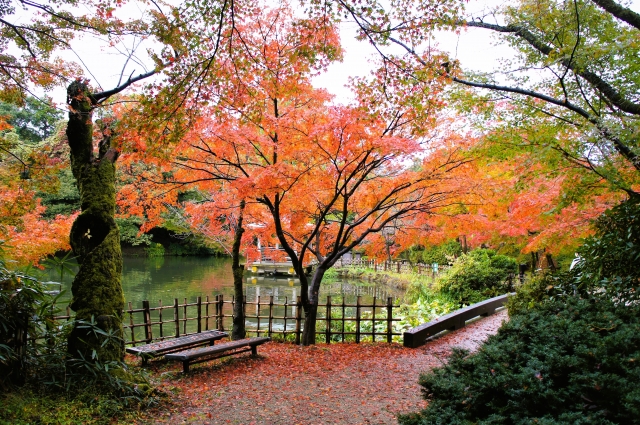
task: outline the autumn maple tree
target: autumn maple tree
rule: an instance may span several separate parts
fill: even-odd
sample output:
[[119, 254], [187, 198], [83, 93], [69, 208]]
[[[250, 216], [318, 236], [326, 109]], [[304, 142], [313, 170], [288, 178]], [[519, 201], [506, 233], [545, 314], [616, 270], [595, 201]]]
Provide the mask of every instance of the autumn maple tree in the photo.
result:
[[53, 142], [37, 145], [23, 140], [21, 134], [0, 118], [0, 192], [2, 200], [0, 204], [0, 238], [3, 252], [20, 265], [36, 264], [42, 257], [58, 250], [69, 249], [68, 233], [74, 217], [58, 216], [49, 221], [43, 219], [45, 207], [35, 193], [42, 191], [53, 190], [56, 186], [55, 172], [68, 163], [57, 153]]
[[[177, 204], [176, 190], [195, 189], [198, 195], [182, 207], [180, 218], [187, 228], [223, 247], [232, 256], [236, 307], [232, 337], [238, 339], [244, 337], [243, 286], [243, 267], [240, 263], [240, 249], [245, 253], [253, 249], [254, 238], [259, 238], [263, 245], [275, 241], [275, 236], [258, 201], [257, 181], [271, 181], [270, 168], [278, 165], [280, 126], [291, 126], [289, 132], [295, 132], [299, 121], [304, 121], [311, 110], [318, 114], [318, 109], [328, 98], [325, 92], [313, 90], [309, 79], [312, 74], [325, 68], [328, 63], [340, 58], [341, 51], [335, 28], [329, 22], [296, 19], [291, 8], [284, 4], [279, 7], [234, 14], [234, 26], [219, 34], [227, 47], [219, 52], [215, 74], [202, 82], [198, 89], [201, 112], [176, 144], [167, 149], [156, 141], [140, 141], [135, 131], [129, 131], [128, 150], [139, 152], [125, 155], [136, 178], [121, 191], [121, 203], [128, 213], [144, 214], [147, 219], [144, 229], [160, 220], [164, 206]], [[140, 203], [136, 194], [150, 190], [162, 196], [145, 196], [145, 202]], [[141, 168], [136, 159], [143, 159], [146, 165]]]

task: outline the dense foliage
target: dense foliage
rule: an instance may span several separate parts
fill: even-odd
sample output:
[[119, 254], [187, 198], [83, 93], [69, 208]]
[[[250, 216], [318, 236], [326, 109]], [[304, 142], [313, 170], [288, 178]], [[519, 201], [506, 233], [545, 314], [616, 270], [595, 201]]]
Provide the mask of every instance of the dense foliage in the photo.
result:
[[580, 252], [582, 260], [568, 273], [542, 276], [524, 287], [510, 304], [511, 320], [474, 355], [457, 351], [447, 365], [421, 377], [421, 382], [430, 406], [420, 413], [403, 417], [400, 422], [405, 425], [430, 424], [520, 424], [529, 423], [560, 424], [572, 423], [589, 424], [640, 424], [640, 392], [636, 384], [640, 379], [640, 307], [638, 303], [639, 284], [637, 276], [640, 264], [638, 253], [640, 223], [637, 218], [640, 211], [640, 201], [632, 199], [609, 211], [597, 221], [597, 236], [588, 239]]
[[412, 263], [422, 263], [430, 265], [436, 263], [440, 265], [452, 264], [454, 260], [462, 254], [462, 248], [459, 242], [454, 240], [450, 240], [441, 244], [427, 247], [415, 246], [403, 252], [399, 257], [407, 259]]
[[596, 302], [575, 297], [557, 298], [513, 317], [477, 354], [469, 356], [467, 352], [456, 352], [445, 367], [438, 369], [432, 374], [422, 376], [420, 382], [429, 401], [429, 408], [418, 415], [403, 417], [401, 424], [515, 424], [534, 423], [557, 424], [578, 423], [591, 424], [640, 423], [640, 392], [637, 383], [640, 378], [640, 317], [637, 310], [617, 306], [611, 301], [601, 300]]
[[49, 104], [31, 96], [27, 96], [25, 100], [23, 107], [19, 107], [14, 104], [0, 101], [0, 116], [4, 117], [9, 125], [11, 125], [22, 141], [32, 145], [36, 144], [52, 135], [55, 130], [57, 122], [61, 120], [63, 116], [62, 112]]
[[497, 254], [493, 250], [479, 249], [460, 256], [438, 281], [438, 288], [442, 293], [451, 297], [460, 305], [468, 305], [495, 296], [501, 295], [512, 290], [514, 276], [517, 271], [517, 262], [513, 258]]

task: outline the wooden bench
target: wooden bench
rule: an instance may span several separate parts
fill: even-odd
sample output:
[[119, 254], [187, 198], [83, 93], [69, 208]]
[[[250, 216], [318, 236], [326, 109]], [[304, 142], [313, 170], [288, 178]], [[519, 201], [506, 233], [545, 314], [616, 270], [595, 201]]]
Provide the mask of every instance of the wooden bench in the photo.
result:
[[212, 346], [195, 348], [183, 351], [166, 354], [164, 359], [180, 361], [183, 363], [183, 372], [188, 374], [190, 364], [199, 363], [231, 355], [242, 353], [250, 350], [253, 356], [257, 356], [257, 346], [272, 340], [268, 337], [255, 337], [251, 338], [226, 342]]
[[142, 363], [144, 366], [149, 358], [160, 356], [168, 353], [196, 347], [208, 344], [213, 346], [215, 341], [229, 336], [226, 332], [216, 330], [212, 330], [162, 341], [139, 346], [126, 348], [126, 352], [142, 357]]

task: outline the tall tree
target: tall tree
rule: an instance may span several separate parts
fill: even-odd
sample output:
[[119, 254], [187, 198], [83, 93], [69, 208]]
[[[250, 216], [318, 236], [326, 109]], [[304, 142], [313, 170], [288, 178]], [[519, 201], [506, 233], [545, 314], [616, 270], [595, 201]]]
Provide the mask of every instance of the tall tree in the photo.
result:
[[[427, 153], [416, 140], [387, 133], [389, 122], [365, 116], [359, 109], [343, 108], [330, 108], [322, 119], [318, 118], [305, 137], [282, 140], [292, 148], [284, 149], [281, 166], [271, 170], [270, 186], [257, 200], [268, 207], [273, 219], [273, 228], [282, 246], [292, 260], [294, 268], [300, 277], [302, 289], [308, 291], [305, 307], [305, 325], [302, 343], [306, 345], [315, 343], [315, 327], [320, 286], [324, 275], [343, 255], [397, 222], [409, 222], [419, 215], [428, 214], [451, 202], [452, 189], [446, 184], [450, 171], [463, 165], [467, 160], [449, 149], [430, 146], [431, 152]], [[310, 257], [317, 261], [311, 278], [304, 275], [304, 261]], [[414, 167], [414, 160], [422, 155], [427, 156]]]
[[[159, 181], [168, 192], [172, 185], [179, 188], [187, 186], [197, 187], [203, 199], [185, 207], [187, 221], [201, 233], [226, 245], [233, 259], [235, 297], [238, 308], [234, 315], [233, 338], [244, 336], [242, 268], [239, 262], [241, 246], [247, 248], [243, 239], [260, 231], [262, 244], [274, 238], [264, 228], [265, 218], [255, 212], [257, 194], [255, 180], [270, 179], [269, 168], [281, 166], [279, 157], [290, 147], [281, 143], [282, 138], [297, 131], [311, 110], [315, 113], [327, 98], [326, 93], [312, 90], [310, 76], [326, 67], [329, 62], [340, 58], [341, 52], [336, 31], [330, 22], [294, 18], [293, 10], [284, 3], [276, 8], [267, 8], [234, 14], [234, 27], [221, 35], [228, 47], [220, 51], [215, 75], [198, 86], [200, 102], [210, 104], [201, 106], [205, 113], [192, 123], [191, 127], [171, 151], [160, 149], [157, 139], [145, 144], [145, 152], [155, 153], [155, 163], [150, 169], [157, 173], [145, 182]], [[169, 177], [160, 182], [158, 171]], [[132, 134], [130, 145], [136, 143]]]

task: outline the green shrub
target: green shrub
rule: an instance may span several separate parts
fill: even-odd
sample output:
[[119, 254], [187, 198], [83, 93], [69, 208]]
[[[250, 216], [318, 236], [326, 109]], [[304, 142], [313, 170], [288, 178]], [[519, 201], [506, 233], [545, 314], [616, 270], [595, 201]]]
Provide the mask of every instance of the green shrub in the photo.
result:
[[0, 260], [0, 387], [5, 387], [17, 384], [22, 384], [26, 379], [29, 368], [34, 361], [37, 354], [32, 345], [27, 343], [27, 338], [32, 339], [38, 336], [42, 331], [35, 321], [36, 319], [47, 326], [51, 326], [52, 301], [51, 297], [47, 295], [44, 287], [40, 282], [24, 274], [8, 270]]
[[[508, 299], [506, 305], [510, 315], [516, 314], [522, 312], [535, 308], [539, 304], [547, 301], [553, 297], [562, 296], [566, 296], [567, 282], [571, 282], [571, 275], [565, 272], [558, 272], [554, 273], [542, 273], [535, 276], [517, 288], [516, 294]], [[570, 290], [571, 294], [574, 291]], [[574, 286], [570, 286], [570, 289]]]
[[442, 244], [428, 248], [423, 251], [421, 261], [425, 264], [430, 264], [437, 263], [441, 265], [452, 264], [456, 259], [462, 255], [462, 247], [456, 240], [451, 240]]
[[126, 245], [135, 246], [144, 245], [148, 247], [152, 244], [153, 235], [145, 234], [140, 234], [140, 227], [142, 224], [142, 220], [138, 217], [132, 216], [127, 218], [117, 218], [115, 219], [120, 231], [121, 243]]
[[638, 307], [629, 308], [604, 300], [585, 299], [571, 296], [555, 298], [514, 315], [475, 355], [457, 350], [449, 360], [448, 364], [420, 378], [429, 407], [417, 414], [403, 416], [399, 422], [404, 425], [451, 424], [640, 424], [640, 333], [640, 318]]
[[163, 245], [159, 243], [153, 243], [144, 249], [147, 256], [152, 258], [159, 257], [163, 257], [165, 254], [165, 249]]
[[634, 197], [606, 212], [596, 221], [596, 235], [587, 239], [585, 243], [578, 251], [580, 259], [572, 271], [575, 277], [575, 289], [585, 293], [599, 294], [607, 299], [615, 299], [622, 303], [631, 303], [640, 301], [640, 197]]
[[454, 300], [460, 305], [469, 305], [487, 298], [503, 294], [512, 290], [513, 278], [517, 270], [517, 260], [501, 255], [497, 255], [493, 250], [479, 249], [462, 255], [454, 262], [453, 266], [444, 273], [438, 280], [437, 289]]

